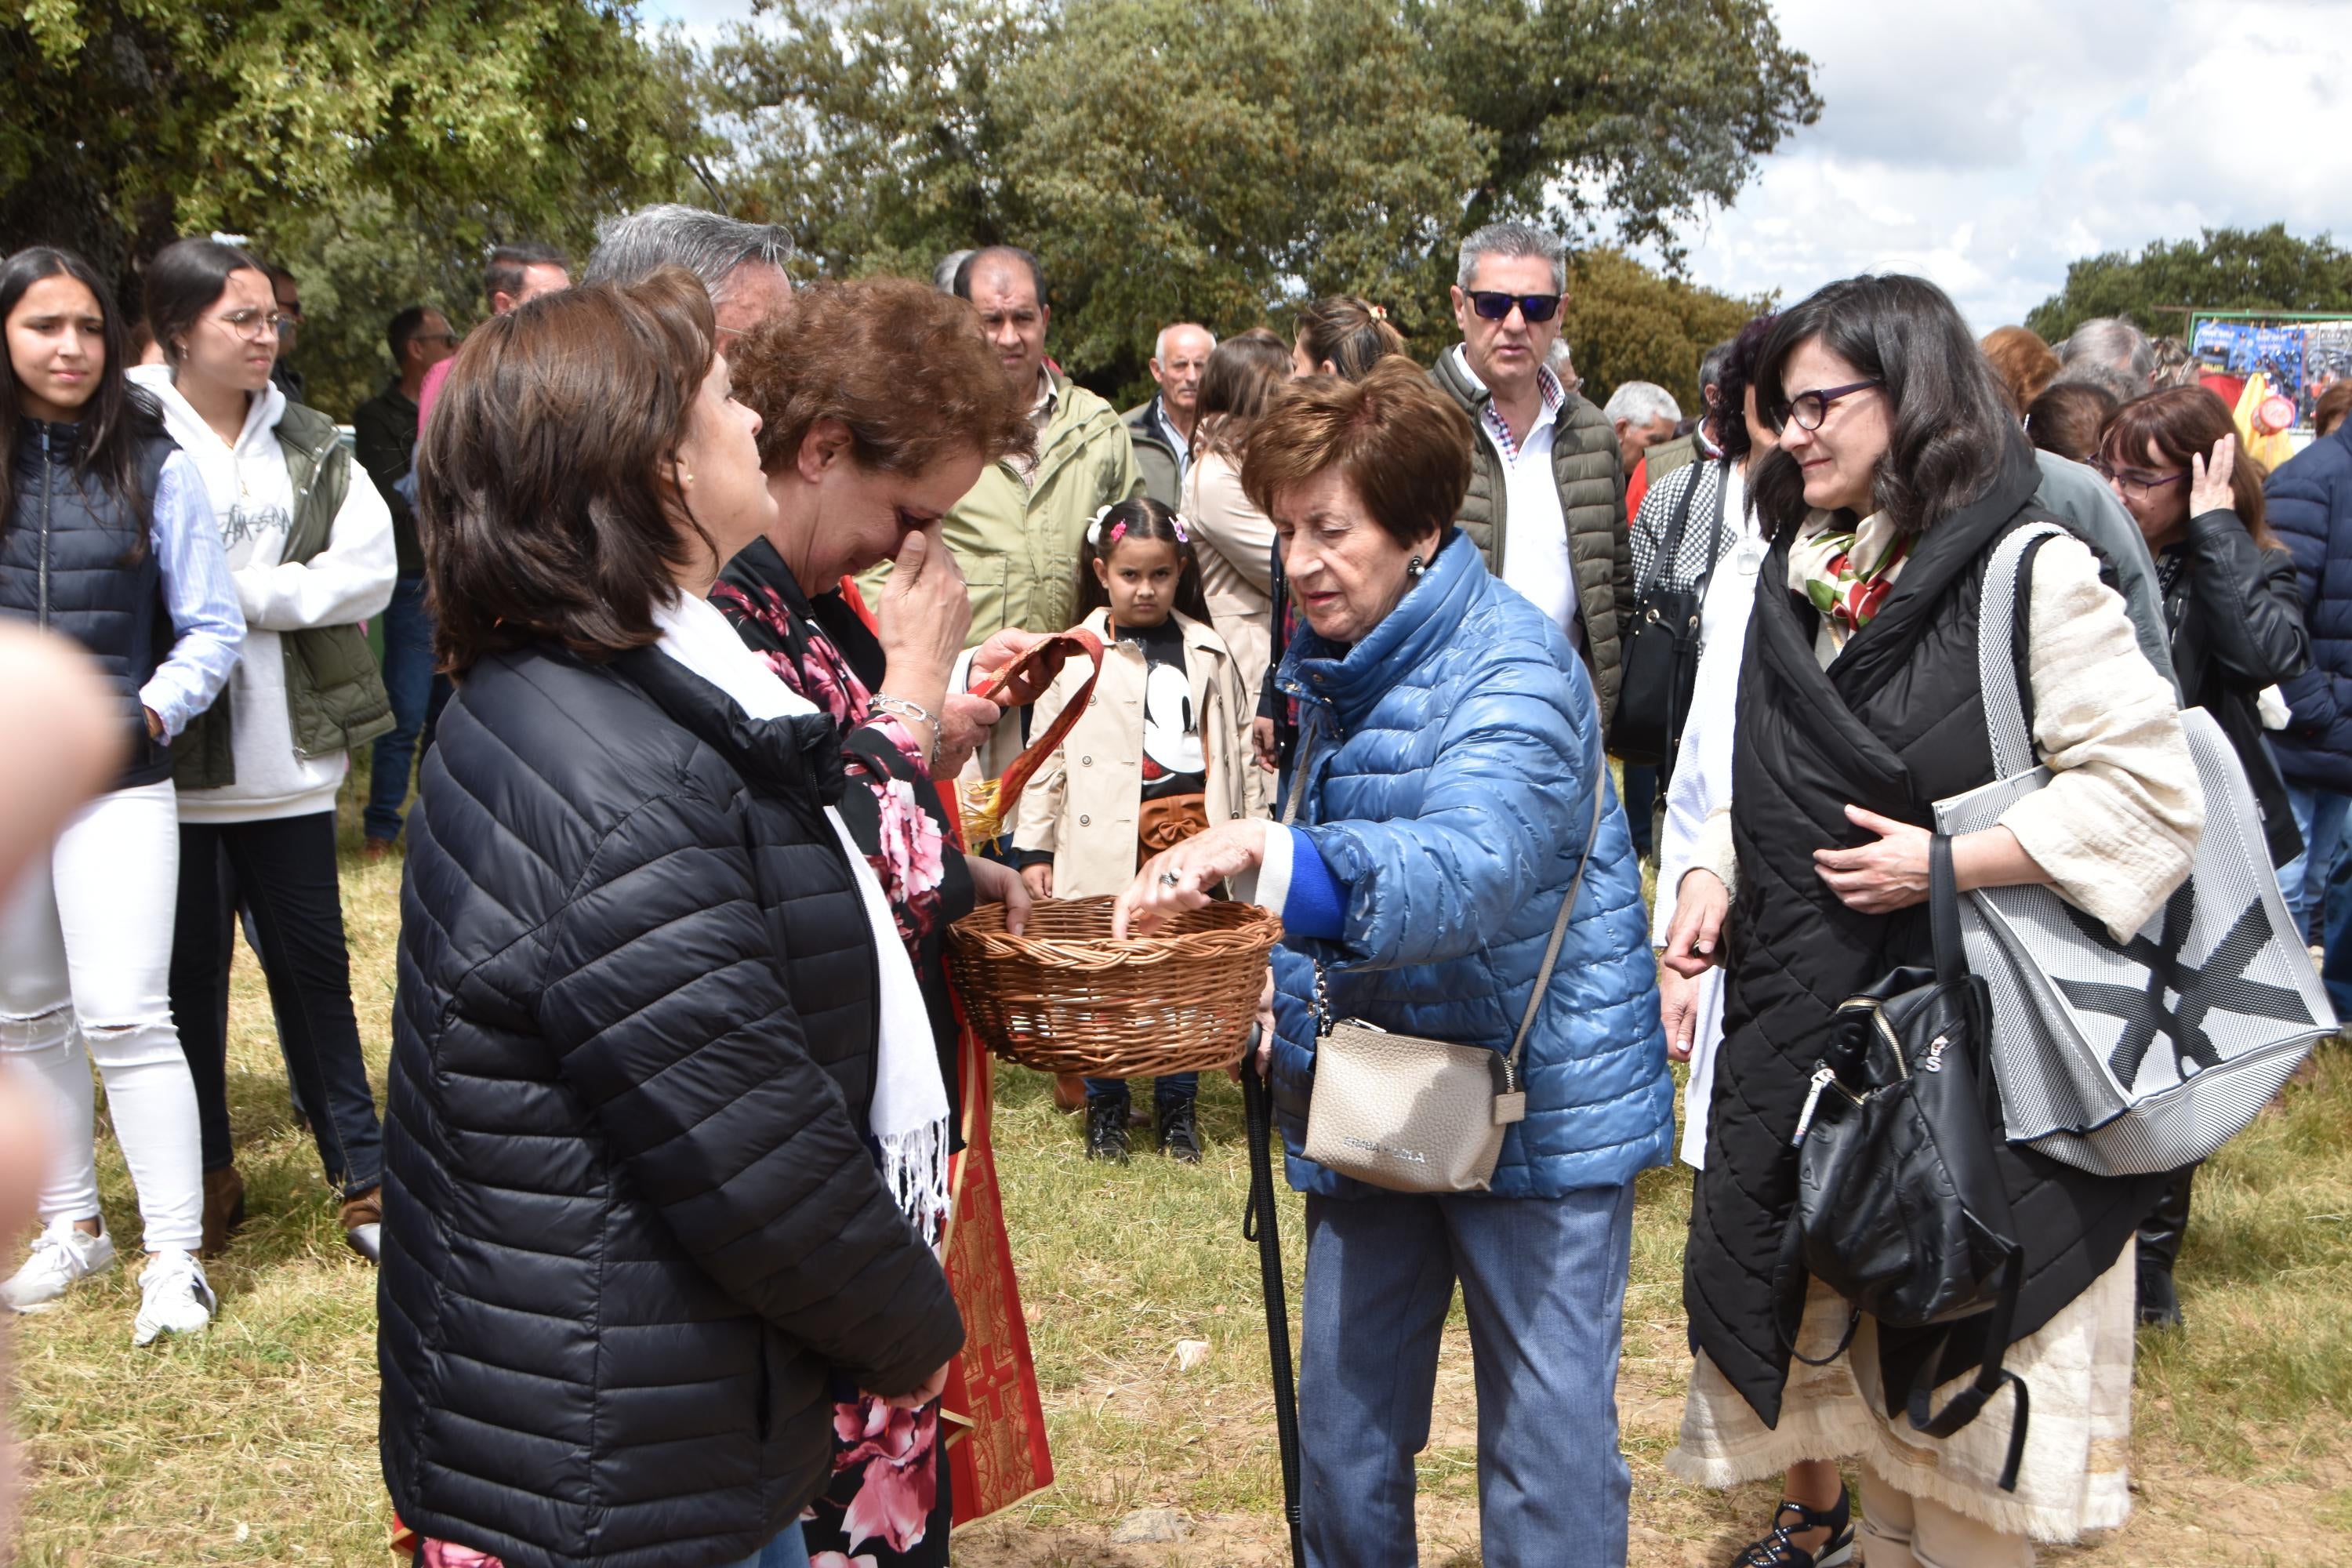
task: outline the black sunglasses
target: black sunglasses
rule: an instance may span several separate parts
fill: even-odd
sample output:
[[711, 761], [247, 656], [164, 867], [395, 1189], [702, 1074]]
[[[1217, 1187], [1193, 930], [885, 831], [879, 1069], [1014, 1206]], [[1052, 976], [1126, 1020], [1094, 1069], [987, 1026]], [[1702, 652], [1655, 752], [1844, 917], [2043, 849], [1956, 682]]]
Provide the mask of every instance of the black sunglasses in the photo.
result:
[[1506, 320], [1516, 305], [1528, 323], [1533, 324], [1551, 320], [1560, 308], [1561, 297], [1558, 294], [1518, 295], [1489, 290], [1466, 291], [1476, 314], [1486, 320], [1498, 321]]

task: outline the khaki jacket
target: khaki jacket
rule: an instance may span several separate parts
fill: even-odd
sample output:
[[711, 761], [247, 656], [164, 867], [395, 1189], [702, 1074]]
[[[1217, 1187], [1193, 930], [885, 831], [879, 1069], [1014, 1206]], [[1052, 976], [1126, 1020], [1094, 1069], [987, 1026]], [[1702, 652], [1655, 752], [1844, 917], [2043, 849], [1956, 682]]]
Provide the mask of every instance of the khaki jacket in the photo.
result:
[[[1017, 804], [1013, 838], [1015, 849], [1054, 852], [1054, 893], [1056, 898], [1078, 898], [1122, 892], [1138, 868], [1138, 821], [1141, 806], [1144, 717], [1148, 660], [1138, 644], [1112, 641], [1108, 610], [1097, 610], [1082, 623], [1106, 640], [1101, 675], [1087, 711], [1031, 780]], [[1206, 814], [1211, 825], [1241, 818], [1247, 810], [1248, 729], [1255, 703], [1245, 696], [1235, 662], [1211, 627], [1178, 614], [1206, 768]], [[1087, 668], [1082, 660], [1066, 666], [1033, 710], [1032, 734], [1046, 731], [1085, 682]]]
[[1076, 574], [1084, 531], [1098, 509], [1143, 493], [1129, 435], [1115, 410], [1104, 400], [1055, 373], [1057, 405], [1039, 439], [1036, 467], [1025, 486], [1017, 468], [1001, 461], [990, 467], [944, 519], [943, 535], [968, 582], [972, 613], [966, 646], [974, 647], [1007, 626], [1050, 633], [1065, 630], [1076, 619]]

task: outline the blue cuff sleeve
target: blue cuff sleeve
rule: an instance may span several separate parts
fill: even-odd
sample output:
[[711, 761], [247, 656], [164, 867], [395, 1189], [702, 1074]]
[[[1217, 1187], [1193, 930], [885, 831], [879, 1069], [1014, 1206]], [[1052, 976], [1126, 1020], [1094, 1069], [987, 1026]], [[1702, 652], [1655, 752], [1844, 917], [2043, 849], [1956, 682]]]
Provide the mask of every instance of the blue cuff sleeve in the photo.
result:
[[1344, 934], [1349, 893], [1308, 837], [1295, 828], [1283, 828], [1291, 842], [1290, 874], [1281, 912], [1286, 934], [1335, 941]]

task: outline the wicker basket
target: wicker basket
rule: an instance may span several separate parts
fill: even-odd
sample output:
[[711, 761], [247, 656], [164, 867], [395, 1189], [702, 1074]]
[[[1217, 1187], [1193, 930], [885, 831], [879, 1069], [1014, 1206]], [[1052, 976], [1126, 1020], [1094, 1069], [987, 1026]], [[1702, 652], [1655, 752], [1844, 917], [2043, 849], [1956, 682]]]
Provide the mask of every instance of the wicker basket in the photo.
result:
[[1112, 1079], [1227, 1068], [1239, 1059], [1265, 984], [1268, 954], [1282, 936], [1278, 915], [1253, 905], [1218, 901], [1175, 918], [1153, 936], [1118, 941], [1110, 936], [1114, 898], [1036, 902], [1020, 937], [1004, 932], [1002, 905], [985, 905], [949, 929], [948, 959], [971, 1025], [999, 1056], [1044, 1071]]

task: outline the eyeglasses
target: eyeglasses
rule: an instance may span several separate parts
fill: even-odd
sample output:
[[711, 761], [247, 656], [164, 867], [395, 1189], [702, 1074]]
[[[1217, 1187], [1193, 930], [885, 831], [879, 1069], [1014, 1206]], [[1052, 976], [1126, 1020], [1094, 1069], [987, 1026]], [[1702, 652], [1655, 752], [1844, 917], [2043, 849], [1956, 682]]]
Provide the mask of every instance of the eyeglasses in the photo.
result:
[[441, 343], [454, 348], [462, 342], [462, 337], [451, 331], [439, 333], [419, 333], [415, 335], [415, 341], [427, 343]]
[[1777, 432], [1791, 420], [1802, 430], [1816, 431], [1822, 426], [1832, 404], [1855, 393], [1884, 385], [1883, 380], [1874, 378], [1829, 388], [1808, 390], [1765, 412], [1770, 428]]
[[1561, 303], [1561, 296], [1558, 294], [1517, 295], [1492, 290], [1471, 290], [1467, 294], [1476, 314], [1486, 320], [1498, 321], [1507, 320], [1514, 307], [1517, 308], [1528, 323], [1534, 324], [1549, 321], [1556, 315]]
[[237, 337], [249, 342], [257, 342], [278, 335], [286, 321], [282, 315], [274, 312], [267, 313], [252, 309], [246, 309], [212, 318]]
[[2147, 470], [2116, 467], [2102, 458], [2094, 459], [2090, 466], [2104, 478], [2113, 482], [2143, 494], [2187, 479], [2189, 475], [2187, 469], [2166, 474], [2157, 474]]

